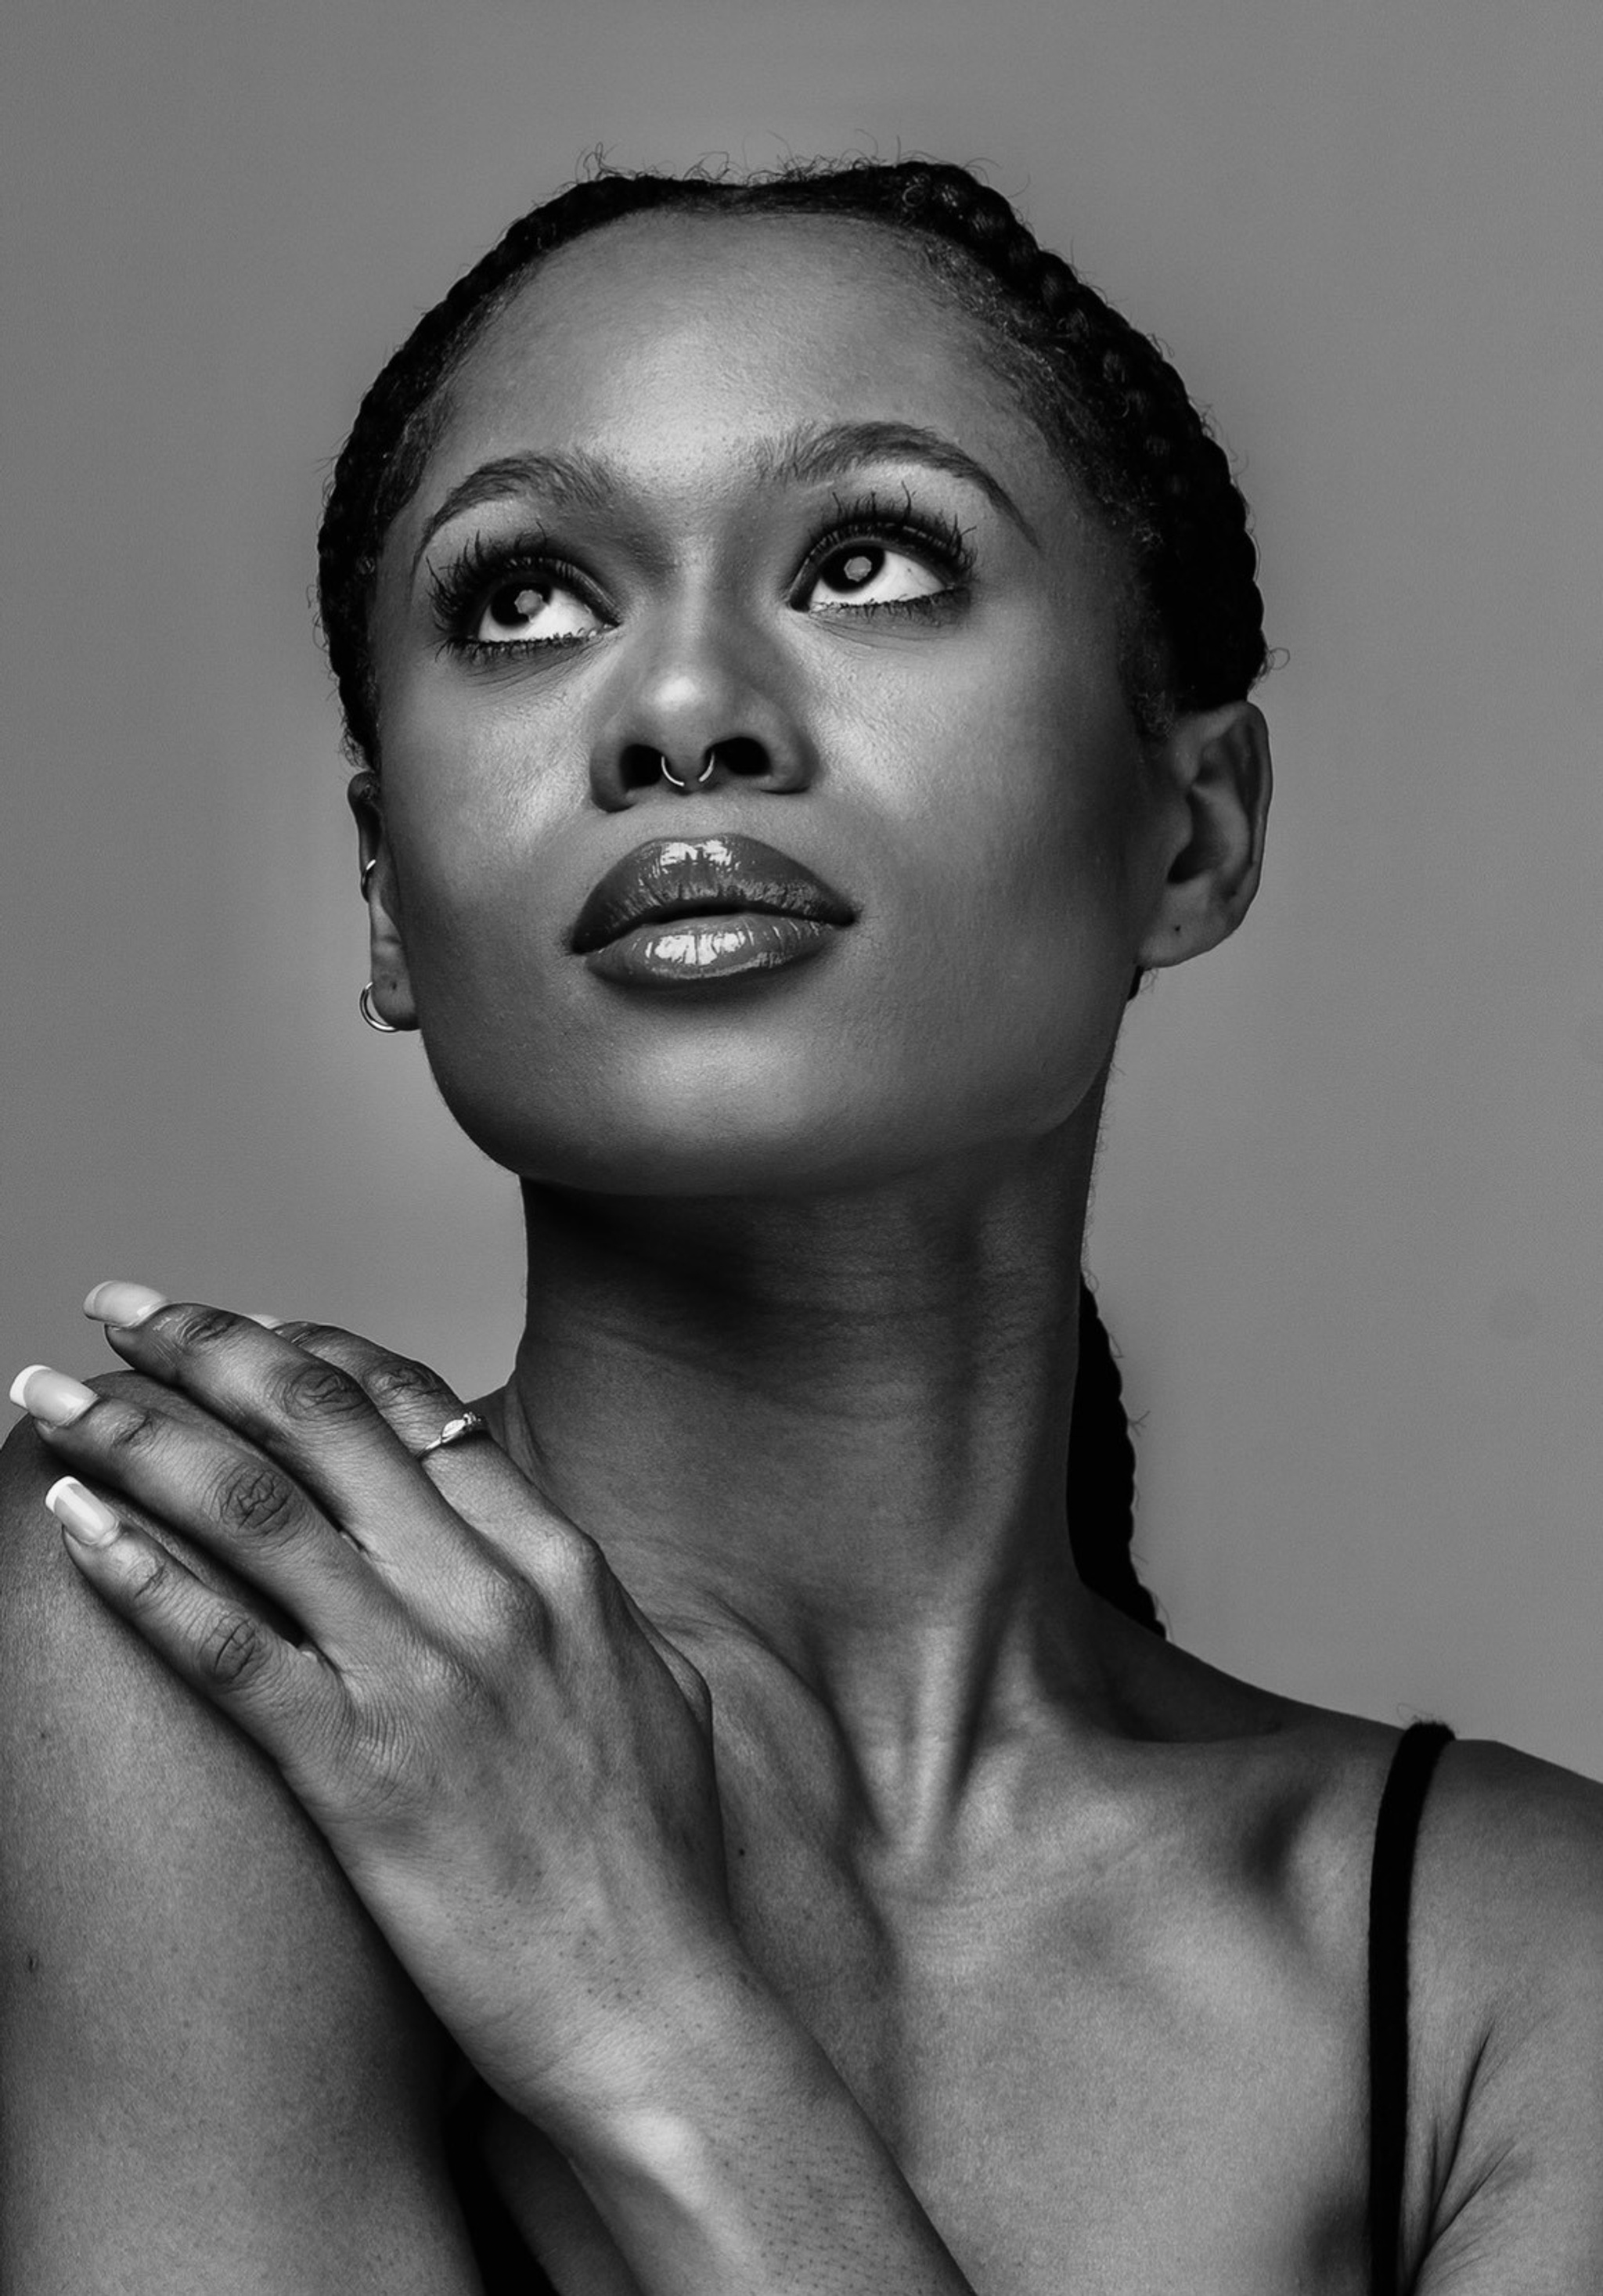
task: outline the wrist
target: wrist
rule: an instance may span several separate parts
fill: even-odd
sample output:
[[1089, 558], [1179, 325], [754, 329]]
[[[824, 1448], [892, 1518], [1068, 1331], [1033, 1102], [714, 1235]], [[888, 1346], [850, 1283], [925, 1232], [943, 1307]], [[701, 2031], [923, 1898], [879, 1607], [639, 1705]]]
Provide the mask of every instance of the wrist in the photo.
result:
[[653, 2296], [972, 2296], [884, 2143], [820, 2046], [749, 1965], [746, 1977], [706, 1999], [699, 2020], [680, 2026], [669, 2048], [652, 2051], [604, 2095], [594, 2094], [552, 2134], [641, 2285]]
[[618, 2020], [587, 2052], [583, 2070], [548, 2084], [528, 2110], [576, 2161], [592, 2163], [597, 2174], [650, 2173], [652, 2163], [699, 2141], [691, 2132], [716, 2122], [723, 2102], [752, 2079], [782, 2078], [781, 2068], [821, 2053], [738, 1946], [643, 1990], [638, 2013]]

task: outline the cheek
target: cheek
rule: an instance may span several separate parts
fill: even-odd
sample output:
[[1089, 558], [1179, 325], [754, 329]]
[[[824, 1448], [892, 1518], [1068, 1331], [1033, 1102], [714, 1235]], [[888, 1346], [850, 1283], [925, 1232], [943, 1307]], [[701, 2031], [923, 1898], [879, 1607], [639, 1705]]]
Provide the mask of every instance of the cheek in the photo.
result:
[[[1057, 676], [1043, 680], [1039, 644], [1020, 647], [1014, 676], [953, 685], [929, 710], [921, 775], [898, 782], [904, 799], [894, 834], [902, 897], [894, 918], [900, 950], [887, 971], [901, 990], [894, 1029], [909, 1062], [938, 1067], [975, 1111], [994, 1116], [1007, 1129], [1036, 1131], [1064, 1119], [1089, 1091], [1108, 1054], [1126, 1004], [1139, 933], [1130, 863], [1140, 814], [1141, 758], [1135, 732], [1100, 665], [1059, 664]], [[928, 1062], [928, 1046], [942, 1047], [938, 1065]]]
[[912, 990], [901, 1035], [909, 1046], [943, 1046], [942, 1065], [974, 1111], [1003, 1131], [1036, 1133], [1065, 1120], [1089, 1092], [1108, 1056], [1124, 1012], [1133, 964], [1116, 816], [1063, 800], [1016, 816], [976, 821], [969, 849], [971, 866], [920, 905], [907, 971]]
[[577, 735], [560, 702], [547, 701], [538, 718], [513, 705], [493, 685], [468, 696], [444, 679], [422, 676], [402, 686], [381, 717], [385, 816], [397, 865], [407, 960], [415, 988], [425, 1004], [449, 998], [456, 1022], [471, 1021], [462, 997], [481, 968], [503, 969], [511, 952], [555, 943], [568, 918], [557, 915], [550, 888], [542, 884], [542, 861], [575, 811], [570, 761]]
[[508, 713], [463, 711], [460, 697], [431, 706], [426, 692], [389, 715], [383, 753], [386, 824], [396, 862], [405, 961], [429, 1063], [454, 1112], [468, 1121], [458, 1099], [477, 1091], [473, 1078], [528, 1060], [544, 1003], [560, 982], [560, 936], [570, 920], [551, 888], [545, 865], [564, 809], [560, 778], [540, 774], [527, 731]]

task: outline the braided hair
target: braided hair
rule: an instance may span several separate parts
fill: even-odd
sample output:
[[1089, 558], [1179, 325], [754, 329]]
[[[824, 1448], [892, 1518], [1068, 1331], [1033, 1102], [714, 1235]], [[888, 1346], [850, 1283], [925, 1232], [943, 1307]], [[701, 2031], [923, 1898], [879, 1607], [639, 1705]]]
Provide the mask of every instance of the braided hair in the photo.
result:
[[1082, 1275], [1078, 1305], [1078, 1360], [1071, 1414], [1067, 1481], [1071, 1556], [1081, 1579], [1092, 1592], [1159, 1636], [1165, 1636], [1153, 1597], [1136, 1572], [1132, 1549], [1135, 1507], [1135, 1456], [1120, 1377], [1109, 1336], [1088, 1283]]
[[[546, 255], [625, 217], [658, 212], [835, 217], [896, 233], [933, 281], [971, 321], [998, 373], [1043, 432], [1109, 540], [1127, 593], [1119, 668], [1126, 701], [1141, 733], [1156, 736], [1175, 716], [1243, 699], [1268, 665], [1248, 511], [1223, 451], [1161, 348], [1125, 321], [1065, 259], [1042, 247], [1007, 200], [963, 168], [916, 158], [896, 162], [800, 163], [740, 180], [699, 169], [681, 177], [601, 168], [519, 218], [413, 330], [370, 388], [332, 472], [318, 540], [320, 619], [353, 761], [379, 771], [378, 702], [369, 629], [381, 549], [391, 523], [416, 489], [446, 415], [450, 382], [479, 336]], [[1144, 1626], [1164, 1632], [1130, 1557], [1134, 1464], [1111, 1343], [1084, 1281], [1068, 1472], [1072, 1553], [1084, 1582]]]

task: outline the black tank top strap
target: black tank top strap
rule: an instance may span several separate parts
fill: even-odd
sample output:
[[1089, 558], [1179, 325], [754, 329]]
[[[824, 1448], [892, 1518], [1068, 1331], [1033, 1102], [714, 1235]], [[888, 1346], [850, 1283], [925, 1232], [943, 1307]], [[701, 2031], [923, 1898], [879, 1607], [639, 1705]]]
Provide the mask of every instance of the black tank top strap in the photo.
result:
[[1426, 1796], [1437, 1758], [1454, 1734], [1445, 1723], [1419, 1720], [1406, 1728], [1395, 1750], [1381, 1799], [1374, 1843], [1370, 1904], [1369, 1962], [1370, 2150], [1369, 2220], [1372, 2296], [1397, 2296], [1408, 2112], [1409, 1921], [1416, 1846]]

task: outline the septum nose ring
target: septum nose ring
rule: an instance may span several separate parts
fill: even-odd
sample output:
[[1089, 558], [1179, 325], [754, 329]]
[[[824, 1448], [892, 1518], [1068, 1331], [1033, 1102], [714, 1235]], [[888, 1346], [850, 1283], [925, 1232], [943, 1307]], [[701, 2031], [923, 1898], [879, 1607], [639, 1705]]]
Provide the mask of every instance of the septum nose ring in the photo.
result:
[[[683, 791], [687, 791], [691, 784], [680, 779], [673, 771], [667, 753], [658, 753], [661, 774], [671, 785]], [[703, 785], [710, 778], [715, 767], [716, 758], [716, 745], [707, 750], [703, 769], [697, 778], [696, 786]]]

